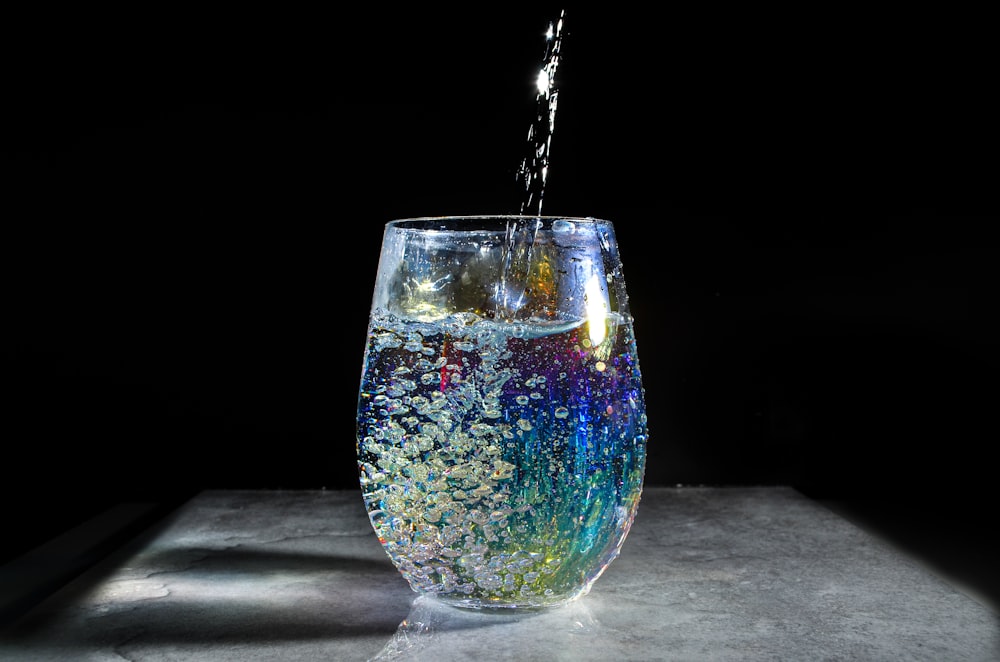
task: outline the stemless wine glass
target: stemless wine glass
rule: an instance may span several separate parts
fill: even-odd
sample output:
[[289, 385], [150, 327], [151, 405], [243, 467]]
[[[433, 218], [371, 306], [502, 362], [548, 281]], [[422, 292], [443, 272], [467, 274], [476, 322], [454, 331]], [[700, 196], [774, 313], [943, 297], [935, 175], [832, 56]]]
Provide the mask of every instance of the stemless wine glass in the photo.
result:
[[583, 596], [618, 554], [635, 517], [644, 477], [647, 435], [644, 395], [623, 273], [612, 222], [590, 218], [512, 216], [422, 217], [391, 221], [385, 227], [368, 330], [357, 416], [357, 447], [361, 488], [370, 520], [388, 556], [415, 591], [456, 606], [474, 608], [555, 606]]

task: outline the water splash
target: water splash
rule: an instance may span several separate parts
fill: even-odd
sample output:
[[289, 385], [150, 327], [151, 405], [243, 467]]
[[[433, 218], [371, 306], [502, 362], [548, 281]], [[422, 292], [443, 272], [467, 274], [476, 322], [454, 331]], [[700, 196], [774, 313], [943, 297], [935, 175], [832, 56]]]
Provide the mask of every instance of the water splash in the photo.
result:
[[541, 215], [544, 192], [549, 168], [552, 138], [558, 101], [558, 92], [555, 77], [561, 58], [562, 39], [566, 13], [563, 9], [556, 23], [550, 23], [546, 35], [546, 42], [542, 65], [537, 78], [536, 107], [536, 115], [528, 131], [526, 153], [517, 172], [517, 180], [523, 188], [523, 196], [520, 210], [521, 214]]

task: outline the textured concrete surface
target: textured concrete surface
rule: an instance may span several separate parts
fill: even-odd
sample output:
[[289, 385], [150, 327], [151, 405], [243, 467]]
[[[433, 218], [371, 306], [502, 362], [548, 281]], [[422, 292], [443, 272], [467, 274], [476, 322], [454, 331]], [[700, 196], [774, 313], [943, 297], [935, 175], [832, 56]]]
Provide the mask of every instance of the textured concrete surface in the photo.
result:
[[13, 662], [24, 660], [458, 660], [1000, 660], [1000, 616], [842, 518], [789, 488], [647, 488], [634, 526], [619, 557], [584, 598], [568, 606], [539, 612], [497, 613], [457, 610], [414, 595], [386, 558], [369, 525], [359, 492], [208, 491], [199, 495], [167, 519], [43, 603], [0, 635], [0, 659]]

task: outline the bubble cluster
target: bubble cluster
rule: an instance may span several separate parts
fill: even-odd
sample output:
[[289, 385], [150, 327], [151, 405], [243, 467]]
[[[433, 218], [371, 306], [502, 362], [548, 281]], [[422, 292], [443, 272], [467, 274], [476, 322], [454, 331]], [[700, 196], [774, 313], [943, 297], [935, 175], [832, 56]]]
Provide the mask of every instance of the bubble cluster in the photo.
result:
[[358, 448], [361, 485], [373, 527], [391, 559], [416, 591], [471, 606], [543, 605], [571, 599], [585, 592], [616, 555], [633, 519], [640, 493], [645, 459], [646, 424], [642, 391], [629, 320], [620, 319], [598, 357], [581, 345], [581, 324], [556, 327], [507, 326], [466, 314], [435, 323], [415, 323], [377, 314], [372, 319], [359, 401]]

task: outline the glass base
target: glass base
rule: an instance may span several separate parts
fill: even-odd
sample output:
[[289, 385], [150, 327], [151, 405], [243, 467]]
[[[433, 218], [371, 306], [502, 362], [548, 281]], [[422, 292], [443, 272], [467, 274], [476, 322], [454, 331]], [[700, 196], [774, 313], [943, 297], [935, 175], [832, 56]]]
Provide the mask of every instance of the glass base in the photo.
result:
[[542, 610], [561, 607], [580, 599], [589, 593], [589, 586], [571, 594], [558, 596], [529, 596], [522, 598], [481, 598], [462, 595], [445, 595], [433, 593], [417, 593], [445, 605], [462, 609], [482, 611], [499, 611], [519, 610], [523, 611]]

